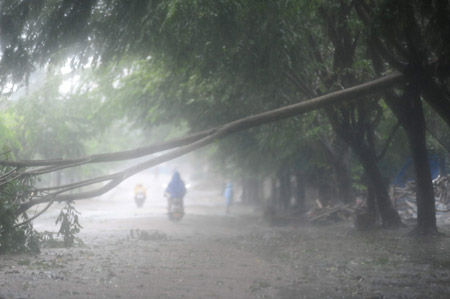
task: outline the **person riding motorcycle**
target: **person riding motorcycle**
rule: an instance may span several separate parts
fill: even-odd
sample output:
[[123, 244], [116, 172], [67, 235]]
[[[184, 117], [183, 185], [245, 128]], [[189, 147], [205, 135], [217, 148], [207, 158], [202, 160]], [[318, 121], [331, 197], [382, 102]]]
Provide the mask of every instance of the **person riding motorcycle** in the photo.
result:
[[145, 186], [144, 188], [142, 184], [137, 184], [134, 190], [135, 197], [134, 195], [134, 197], [136, 205], [140, 208], [142, 207], [144, 202], [146, 199], [146, 191]]
[[169, 216], [173, 211], [174, 205], [178, 209], [181, 214], [184, 214], [184, 206], [183, 199], [186, 193], [186, 187], [178, 172], [175, 172], [165, 191], [165, 195], [168, 199], [168, 206]]

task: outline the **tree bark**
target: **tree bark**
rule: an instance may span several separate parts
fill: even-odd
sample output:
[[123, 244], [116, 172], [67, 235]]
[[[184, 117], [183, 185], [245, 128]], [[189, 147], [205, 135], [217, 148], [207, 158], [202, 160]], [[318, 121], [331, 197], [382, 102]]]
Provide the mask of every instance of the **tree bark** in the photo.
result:
[[350, 171], [348, 146], [345, 146], [345, 151], [340, 158], [336, 159], [334, 165], [334, 169], [336, 177], [338, 196], [339, 200], [346, 204], [354, 203], [354, 195], [352, 185], [352, 179]]
[[[345, 141], [339, 136], [334, 142], [330, 142], [324, 137], [320, 138], [320, 141], [324, 148], [327, 155], [328, 162], [332, 165], [335, 177], [335, 186], [337, 193], [338, 200], [344, 203], [350, 203], [354, 202], [354, 197], [352, 183], [352, 178], [350, 173], [349, 164], [349, 148]], [[328, 114], [329, 118], [334, 117]]]
[[369, 181], [367, 184], [367, 192], [366, 209], [356, 215], [355, 225], [357, 229], [362, 230], [367, 230], [375, 228], [377, 226], [379, 213], [378, 212], [376, 199], [375, 189]]
[[[383, 227], [397, 227], [402, 224], [400, 216], [394, 208], [391, 202], [386, 184], [377, 164], [378, 161], [374, 144], [374, 133], [370, 124], [365, 124], [361, 122], [346, 123], [339, 122], [337, 115], [329, 112], [328, 115], [331, 124], [334, 130], [349, 146], [355, 153], [363, 167], [367, 176], [368, 181], [368, 185], [373, 186], [376, 197], [378, 209]], [[358, 109], [359, 116], [364, 122], [364, 109]]]
[[306, 193], [305, 186], [305, 177], [301, 170], [296, 170], [294, 174], [295, 176], [296, 187], [295, 190], [295, 205], [296, 209], [302, 212], [305, 210]]
[[414, 168], [416, 183], [417, 221], [417, 228], [412, 232], [422, 235], [437, 234], [437, 228], [435, 210], [435, 200], [426, 144], [426, 127], [422, 104], [420, 97], [420, 83], [412, 81], [406, 86], [404, 94], [401, 98], [397, 98], [391, 94], [388, 97], [387, 103], [390, 107], [401, 123], [406, 132], [410, 146]]
[[264, 211], [263, 215], [265, 219], [272, 223], [273, 220], [276, 214], [276, 207], [278, 200], [277, 195], [278, 197], [277, 184], [276, 177], [271, 177], [271, 192], [270, 196], [268, 200], [265, 204]]
[[400, 216], [394, 208], [390, 199], [387, 187], [384, 178], [379, 170], [375, 153], [364, 145], [354, 146], [354, 150], [360, 159], [369, 180], [368, 187], [373, 188], [373, 192], [376, 196], [378, 209], [381, 219], [383, 227], [397, 227], [402, 224]]
[[428, 234], [437, 232], [437, 228], [435, 212], [435, 200], [431, 174], [425, 139], [425, 129], [420, 123], [424, 124], [424, 121], [420, 120], [416, 124], [412, 125], [408, 133], [412, 156], [414, 163], [414, 168], [416, 180], [416, 189], [417, 215], [417, 232], [420, 234]]
[[289, 209], [291, 200], [291, 193], [290, 168], [286, 167], [284, 167], [279, 171], [278, 176], [280, 184], [279, 191], [280, 207], [284, 210], [285, 210]]

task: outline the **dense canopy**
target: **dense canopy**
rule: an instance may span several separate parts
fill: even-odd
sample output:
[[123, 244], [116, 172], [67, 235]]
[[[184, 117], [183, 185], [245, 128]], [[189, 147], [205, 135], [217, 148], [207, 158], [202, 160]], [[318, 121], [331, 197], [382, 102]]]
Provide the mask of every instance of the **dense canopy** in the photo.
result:
[[[56, 198], [68, 200], [95, 196], [115, 186], [131, 174], [190, 151], [231, 133], [280, 119], [277, 115], [287, 105], [286, 118], [305, 112], [289, 106], [310, 99], [328, 95], [339, 102], [353, 98], [357, 101], [317, 107], [309, 114], [236, 134], [226, 142], [221, 142], [214, 155], [224, 171], [242, 176], [249, 186], [257, 186], [255, 182], [269, 176], [281, 187], [273, 198], [277, 205], [288, 209], [291, 202], [291, 176], [297, 183], [296, 203], [301, 207], [304, 195], [300, 181], [306, 181], [322, 192], [324, 198], [336, 193], [342, 202], [354, 202], [355, 192], [368, 189], [367, 212], [363, 217], [372, 226], [380, 216], [382, 225], [389, 227], [400, 225], [401, 221], [390, 200], [383, 172], [395, 172], [386, 165], [405, 156], [401, 143], [408, 140], [415, 169], [418, 211], [418, 232], [436, 233], [434, 196], [427, 155], [426, 115], [439, 116], [435, 134], [445, 136], [450, 126], [450, 4], [446, 1], [312, 1], [290, 0], [273, 1], [199, 0], [180, 1], [58, 0], [2, 0], [0, 5], [0, 83], [5, 94], [27, 82], [38, 69], [56, 70], [68, 64], [72, 70], [88, 69], [92, 75], [75, 92], [59, 99], [81, 104], [83, 99], [94, 99], [79, 114], [96, 111], [91, 127], [109, 125], [113, 120], [126, 118], [144, 130], [159, 125], [170, 125], [201, 133], [174, 142], [117, 154], [80, 158], [82, 144], [76, 142], [68, 148], [73, 152], [63, 149], [59, 158], [75, 158], [67, 161], [21, 162], [2, 161], [3, 166], [16, 167], [20, 178], [102, 160], [111, 161], [116, 157], [130, 158], [150, 154], [157, 150], [187, 146], [117, 173], [59, 186], [54, 193], [47, 194], [48, 188], [38, 189], [21, 199], [18, 209], [21, 213], [38, 202], [53, 202]], [[82, 141], [75, 129], [95, 135], [96, 131], [68, 121], [71, 117], [60, 112], [66, 132], [54, 135], [56, 144], [68, 144], [65, 139]], [[93, 191], [65, 194], [74, 188], [105, 181], [109, 183]], [[34, 147], [29, 159], [58, 157], [41, 155], [47, 150]], [[59, 97], [55, 88], [53, 94], [33, 95], [45, 102], [42, 96]], [[3, 171], [5, 181], [9, 181], [13, 168]], [[404, 130], [401, 136], [393, 137], [400, 125]], [[267, 118], [246, 117], [266, 112]], [[360, 91], [349, 97], [353, 86]], [[22, 117], [33, 120], [29, 114], [22, 113]], [[26, 169], [38, 165], [43, 169]]]

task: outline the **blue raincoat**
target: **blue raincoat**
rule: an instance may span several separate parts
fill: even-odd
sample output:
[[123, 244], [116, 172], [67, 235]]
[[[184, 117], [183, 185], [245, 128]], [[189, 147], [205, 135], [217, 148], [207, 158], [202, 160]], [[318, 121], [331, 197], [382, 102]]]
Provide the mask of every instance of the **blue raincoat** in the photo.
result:
[[226, 188], [225, 186], [224, 196], [226, 200], [226, 204], [227, 206], [231, 205], [233, 197], [233, 186], [231, 182], [227, 183]]
[[166, 192], [170, 194], [170, 197], [177, 198], [183, 198], [186, 193], [186, 190], [184, 182], [182, 181], [179, 173], [175, 172], [165, 191]]

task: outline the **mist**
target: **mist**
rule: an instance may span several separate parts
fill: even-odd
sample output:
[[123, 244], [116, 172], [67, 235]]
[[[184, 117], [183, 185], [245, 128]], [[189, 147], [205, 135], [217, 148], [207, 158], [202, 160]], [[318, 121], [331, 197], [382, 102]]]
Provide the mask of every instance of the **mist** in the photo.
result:
[[238, 1], [166, 0], [140, 1], [104, 0], [0, 1], [0, 298], [395, 298], [450, 298], [450, 232], [450, 97], [449, 46], [450, 3], [440, 1], [404, 3], [400, 1]]

